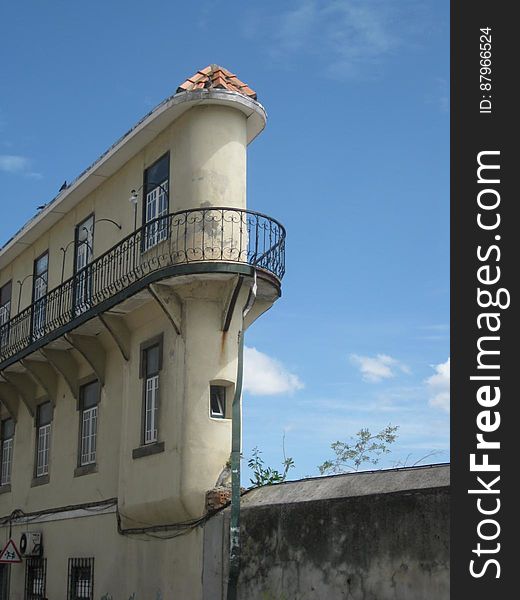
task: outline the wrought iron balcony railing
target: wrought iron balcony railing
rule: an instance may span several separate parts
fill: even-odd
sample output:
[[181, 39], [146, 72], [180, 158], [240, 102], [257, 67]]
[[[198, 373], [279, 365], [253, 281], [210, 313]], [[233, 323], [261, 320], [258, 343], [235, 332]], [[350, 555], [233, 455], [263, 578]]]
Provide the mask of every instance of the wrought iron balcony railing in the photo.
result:
[[238, 209], [212, 207], [177, 212], [151, 221], [125, 238], [60, 285], [0, 326], [0, 365], [30, 347], [43, 345], [46, 338], [55, 337], [66, 329], [87, 320], [102, 310], [110, 308], [125, 291], [132, 293], [154, 281], [173, 275], [204, 271], [204, 264], [227, 263], [227, 272], [240, 271], [241, 266], [253, 267], [265, 271], [280, 282], [285, 272], [285, 229], [280, 223], [260, 213]]

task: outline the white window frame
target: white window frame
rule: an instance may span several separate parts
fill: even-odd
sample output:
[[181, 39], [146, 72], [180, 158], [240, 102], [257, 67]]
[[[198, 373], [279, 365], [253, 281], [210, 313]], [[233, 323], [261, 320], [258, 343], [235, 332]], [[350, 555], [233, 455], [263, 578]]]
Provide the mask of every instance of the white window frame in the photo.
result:
[[157, 442], [158, 438], [158, 417], [159, 375], [157, 374], [146, 378], [145, 383], [145, 395], [144, 418], [144, 443], [147, 444]]
[[80, 466], [92, 464], [96, 463], [97, 430], [98, 406], [96, 405], [82, 410], [81, 419], [81, 438], [80, 461]]
[[50, 439], [51, 433], [51, 423], [49, 423], [38, 427], [37, 436], [37, 450], [36, 473], [36, 477], [40, 477], [48, 474], [49, 472]]
[[145, 233], [144, 249], [146, 251], [168, 238], [168, 224], [167, 219], [157, 220], [149, 225], [147, 224], [162, 217], [167, 217], [169, 208], [168, 196], [169, 192], [168, 183], [168, 178], [147, 193], [145, 199]]
[[[0, 307], [0, 328], [2, 328], [5, 324], [9, 322], [10, 318], [10, 308], [11, 302], [9, 301]], [[4, 329], [0, 329], [0, 349], [7, 345], [9, 341], [9, 332], [8, 328]]]
[[[33, 338], [37, 339], [45, 335], [46, 315], [47, 302], [45, 297], [48, 290], [49, 255], [47, 251], [35, 260], [34, 268], [33, 289], [33, 313], [32, 318]], [[46, 268], [40, 273], [38, 273], [38, 263], [44, 258], [46, 258]]]
[[[227, 390], [226, 386], [222, 385], [214, 384], [210, 384], [210, 417], [216, 419], [226, 419], [226, 410]], [[219, 388], [223, 390], [224, 396], [223, 403], [220, 395], [217, 395], [217, 404], [220, 410], [216, 411], [213, 410], [212, 401], [212, 388]]]
[[91, 302], [91, 289], [92, 277], [91, 270], [86, 267], [91, 263], [93, 256], [94, 232], [94, 215], [90, 215], [89, 217], [79, 224], [76, 228], [75, 258], [74, 273], [76, 277], [74, 293], [76, 314], [80, 314], [90, 308]]
[[13, 450], [13, 446], [14, 438], [10, 437], [2, 441], [1, 469], [0, 481], [0, 485], [7, 485], [11, 483], [12, 468]]

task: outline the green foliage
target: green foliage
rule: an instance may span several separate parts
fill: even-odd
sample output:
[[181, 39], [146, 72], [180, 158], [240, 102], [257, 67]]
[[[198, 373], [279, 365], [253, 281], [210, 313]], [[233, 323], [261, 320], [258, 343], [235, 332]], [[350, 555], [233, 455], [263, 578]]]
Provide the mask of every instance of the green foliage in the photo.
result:
[[264, 461], [261, 457], [261, 452], [256, 446], [252, 451], [252, 457], [249, 459], [248, 464], [249, 468], [253, 471], [253, 479], [250, 480], [254, 487], [269, 485], [282, 482], [286, 479], [289, 469], [294, 467], [294, 462], [292, 458], [284, 458], [282, 472], [264, 465]]
[[397, 438], [397, 434], [398, 426], [393, 426], [389, 425], [373, 436], [368, 428], [364, 428], [357, 432], [356, 436], [351, 438], [351, 443], [337, 441], [331, 444], [331, 448], [334, 452], [335, 456], [332, 460], [328, 460], [318, 467], [320, 475], [335, 474], [356, 471], [366, 462], [376, 466], [383, 455], [390, 452], [389, 447]]

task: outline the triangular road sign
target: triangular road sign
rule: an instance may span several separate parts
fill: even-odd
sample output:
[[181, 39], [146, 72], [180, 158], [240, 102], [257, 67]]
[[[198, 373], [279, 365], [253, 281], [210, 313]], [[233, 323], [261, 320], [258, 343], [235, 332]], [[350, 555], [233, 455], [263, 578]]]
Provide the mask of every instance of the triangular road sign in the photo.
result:
[[19, 563], [23, 561], [13, 539], [9, 539], [7, 543], [0, 554], [0, 563]]

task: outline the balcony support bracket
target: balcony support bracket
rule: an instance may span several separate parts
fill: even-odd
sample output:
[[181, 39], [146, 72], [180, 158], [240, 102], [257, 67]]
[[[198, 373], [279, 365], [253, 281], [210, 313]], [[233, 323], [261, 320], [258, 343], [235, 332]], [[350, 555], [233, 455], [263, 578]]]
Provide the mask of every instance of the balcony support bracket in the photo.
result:
[[19, 396], [17, 391], [15, 387], [11, 384], [6, 381], [0, 381], [0, 402], [2, 403], [13, 420], [16, 422], [18, 416], [19, 402]]
[[79, 388], [78, 379], [79, 379], [77, 363], [68, 351], [47, 348], [39, 350], [59, 375], [61, 375], [67, 384], [75, 400], [77, 400]]
[[52, 405], [55, 406], [57, 398], [57, 377], [53, 368], [47, 363], [47, 362], [24, 359], [26, 360], [21, 360], [21, 363], [33, 379], [38, 384], [45, 390]]
[[102, 387], [105, 381], [105, 374], [106, 354], [104, 348], [96, 337], [74, 334], [69, 333], [65, 335], [65, 339], [80, 353], [93, 370], [97, 377]]
[[243, 282], [245, 276], [239, 275], [234, 277], [231, 283], [229, 291], [224, 307], [222, 318], [222, 331], [227, 332], [230, 326], [235, 307]]
[[181, 335], [182, 311], [182, 304], [177, 296], [168, 286], [151, 283], [148, 287], [150, 293], [170, 321], [177, 335]]
[[36, 403], [37, 386], [29, 375], [23, 373], [2, 371], [2, 377], [16, 389], [20, 397], [26, 406], [31, 417], [35, 417], [37, 401]]
[[100, 321], [109, 333], [119, 349], [124, 360], [128, 362], [130, 360], [131, 344], [131, 334], [123, 318], [118, 316], [107, 313], [98, 315]]

